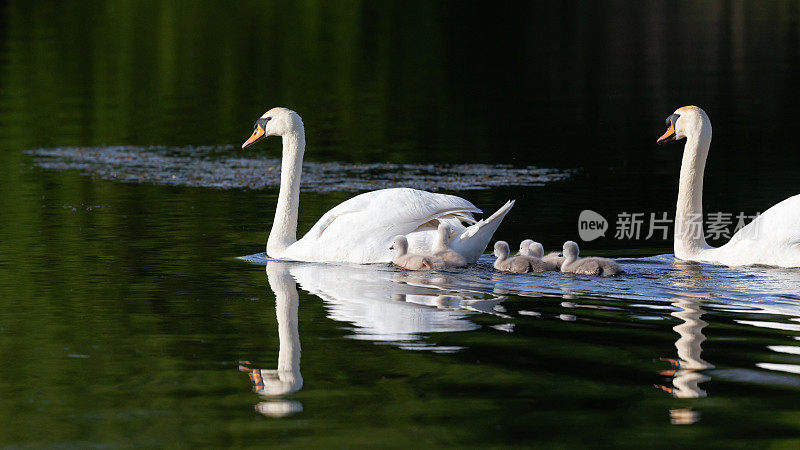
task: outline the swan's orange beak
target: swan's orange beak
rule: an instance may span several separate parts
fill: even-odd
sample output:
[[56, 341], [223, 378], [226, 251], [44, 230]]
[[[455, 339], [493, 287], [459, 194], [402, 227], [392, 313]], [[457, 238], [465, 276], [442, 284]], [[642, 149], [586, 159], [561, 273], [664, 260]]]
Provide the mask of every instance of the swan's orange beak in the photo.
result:
[[675, 128], [676, 123], [681, 116], [678, 114], [671, 114], [666, 120], [668, 127], [667, 131], [657, 140], [657, 144], [662, 144], [668, 142], [677, 140], [677, 134]]
[[672, 120], [670, 120], [668, 125], [668, 129], [666, 131], [662, 136], [657, 139], [657, 144], [663, 144], [667, 142], [676, 140], [676, 133], [674, 128], [674, 124]]
[[242, 149], [243, 149], [255, 143], [261, 139], [265, 136], [265, 130], [261, 125], [257, 124], [252, 135], [246, 142], [242, 144]]

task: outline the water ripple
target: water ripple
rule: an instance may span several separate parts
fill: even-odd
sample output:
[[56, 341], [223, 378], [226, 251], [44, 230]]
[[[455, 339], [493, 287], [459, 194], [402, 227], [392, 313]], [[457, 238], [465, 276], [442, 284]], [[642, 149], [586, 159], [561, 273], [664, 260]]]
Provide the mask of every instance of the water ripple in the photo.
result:
[[[688, 309], [697, 308], [735, 314], [734, 322], [754, 328], [800, 331], [800, 325], [790, 321], [800, 316], [800, 302], [795, 293], [800, 291], [800, 271], [759, 267], [734, 268], [678, 261], [671, 254], [652, 257], [617, 259], [625, 271], [624, 275], [611, 278], [599, 278], [548, 272], [540, 274], [510, 274], [493, 271], [491, 255], [483, 255], [476, 264], [464, 270], [417, 272], [399, 270], [388, 265], [354, 265], [311, 263], [289, 263], [289, 271], [300, 288], [321, 298], [328, 307], [328, 318], [353, 324], [354, 338], [407, 345], [426, 333], [469, 331], [479, 327], [469, 317], [474, 314], [490, 315], [508, 321], [523, 316], [541, 316], [536, 310], [511, 311], [501, 303], [509, 296], [562, 298], [560, 320], [577, 321], [585, 310], [606, 311], [611, 314], [635, 315], [640, 320], [670, 320]], [[271, 263], [263, 252], [238, 258], [252, 264], [262, 265]], [[505, 322], [494, 327], [501, 331], [514, 333], [514, 323]]]
[[[29, 150], [24, 153], [33, 156], [33, 165], [48, 170], [76, 170], [85, 175], [100, 179], [140, 183], [150, 183], [227, 189], [234, 188], [265, 189], [279, 186], [281, 159], [235, 155], [236, 146], [167, 147], [163, 146], [113, 146], [109, 147], [70, 147]], [[568, 178], [572, 172], [538, 167], [514, 168], [508, 165], [458, 164], [449, 165], [381, 163], [365, 164], [337, 162], [304, 162], [301, 189], [307, 191], [322, 192], [343, 191], [352, 192], [394, 187], [407, 187], [429, 190], [478, 190], [501, 186], [535, 186]]]

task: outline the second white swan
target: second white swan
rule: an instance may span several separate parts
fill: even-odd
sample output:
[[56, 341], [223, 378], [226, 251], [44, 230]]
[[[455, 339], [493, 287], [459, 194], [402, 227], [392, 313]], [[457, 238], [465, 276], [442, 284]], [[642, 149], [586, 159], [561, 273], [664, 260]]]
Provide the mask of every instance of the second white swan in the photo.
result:
[[389, 263], [393, 258], [388, 244], [395, 235], [406, 235], [411, 253], [425, 253], [431, 249], [440, 223], [449, 224], [455, 234], [449, 242], [450, 248], [460, 254], [470, 263], [474, 263], [483, 252], [497, 228], [515, 202], [509, 201], [487, 219], [476, 221], [472, 214], [482, 212], [470, 202], [460, 197], [406, 188], [384, 189], [360, 194], [340, 204], [324, 214], [302, 239], [296, 240], [300, 184], [305, 144], [305, 134], [302, 120], [295, 111], [278, 107], [268, 111], [256, 122], [252, 136], [242, 145], [243, 149], [268, 136], [281, 136], [283, 141], [281, 180], [275, 216], [266, 249], [270, 258], [296, 261], [366, 263]]
[[686, 106], [676, 110], [667, 120], [668, 129], [658, 140], [658, 144], [686, 138], [681, 167], [674, 235], [674, 252], [676, 257], [683, 260], [706, 262], [734, 266], [753, 265], [757, 264], [784, 267], [800, 267], [800, 195], [792, 196], [773, 206], [740, 230], [723, 247], [715, 248], [706, 243], [702, 228], [702, 207], [702, 198], [704, 170], [712, 136], [712, 130], [709, 118], [701, 108], [694, 106]]

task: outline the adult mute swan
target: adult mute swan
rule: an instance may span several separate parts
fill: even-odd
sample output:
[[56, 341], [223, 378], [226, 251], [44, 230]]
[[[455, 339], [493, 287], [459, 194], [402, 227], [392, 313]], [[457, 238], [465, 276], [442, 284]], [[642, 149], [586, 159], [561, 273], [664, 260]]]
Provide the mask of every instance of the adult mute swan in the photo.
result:
[[712, 128], [709, 118], [701, 108], [694, 106], [686, 106], [678, 109], [666, 121], [669, 129], [656, 141], [660, 144], [686, 138], [680, 174], [674, 234], [674, 254], [678, 259], [721, 264], [731, 266], [753, 265], [757, 264], [784, 267], [800, 267], [800, 195], [796, 195], [774, 205], [738, 232], [723, 247], [715, 248], [707, 244], [702, 228], [702, 195], [704, 170], [712, 136]]
[[[440, 223], [448, 223], [456, 234], [449, 242], [450, 247], [472, 263], [483, 253], [493, 234], [514, 203], [510, 201], [487, 219], [476, 221], [472, 214], [482, 212], [468, 201], [460, 197], [406, 188], [384, 189], [360, 194], [340, 204], [324, 214], [302, 239], [296, 239], [301, 172], [305, 146], [304, 124], [297, 112], [279, 107], [267, 111], [255, 124], [253, 134], [242, 146], [243, 150], [267, 136], [281, 136], [283, 141], [281, 180], [274, 221], [266, 246], [268, 256], [275, 259], [318, 262], [385, 263], [392, 261], [392, 254], [387, 245], [396, 235], [405, 235], [409, 242], [409, 252], [424, 253], [431, 250]], [[466, 228], [461, 222], [472, 224]]]

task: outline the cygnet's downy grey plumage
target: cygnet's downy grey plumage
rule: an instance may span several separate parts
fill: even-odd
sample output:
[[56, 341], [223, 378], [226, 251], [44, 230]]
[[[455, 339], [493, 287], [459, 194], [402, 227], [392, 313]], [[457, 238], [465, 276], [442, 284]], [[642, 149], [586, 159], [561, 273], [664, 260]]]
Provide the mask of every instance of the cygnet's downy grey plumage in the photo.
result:
[[399, 235], [393, 239], [393, 243], [388, 249], [397, 251], [392, 261], [393, 264], [399, 267], [410, 270], [430, 270], [442, 267], [444, 262], [436, 258], [418, 254], [408, 253], [408, 242], [405, 236]]
[[433, 256], [442, 260], [446, 268], [458, 268], [467, 266], [467, 261], [465, 257], [450, 248], [448, 244], [450, 239], [451, 229], [450, 225], [441, 222], [438, 227], [437, 234], [432, 250], [433, 252]]
[[534, 241], [530, 239], [524, 239], [520, 244], [519, 256], [524, 256], [538, 258], [542, 258], [544, 255], [544, 249], [542, 244], [538, 242]]
[[510, 250], [506, 241], [497, 241], [494, 247], [494, 254], [497, 258], [494, 264], [496, 270], [515, 273], [542, 272], [556, 269], [555, 265], [542, 262], [539, 258], [530, 257], [517, 255], [518, 256], [509, 256]]
[[561, 267], [565, 259], [565, 257], [561, 255], [557, 252], [551, 252], [541, 258], [543, 262], [551, 263], [556, 266], [556, 270], [560, 270]]
[[518, 256], [527, 256], [541, 259], [543, 262], [555, 265], [554, 270], [559, 270], [564, 260], [564, 256], [560, 256], [558, 252], [551, 252], [544, 256], [544, 249], [542, 244], [527, 238], [521, 242]]
[[607, 258], [595, 257], [579, 258], [579, 248], [577, 243], [573, 241], [566, 241], [563, 246], [563, 255], [565, 259], [561, 266], [560, 271], [563, 273], [570, 273], [595, 276], [614, 276], [620, 274], [622, 271], [621, 267], [615, 262]]

